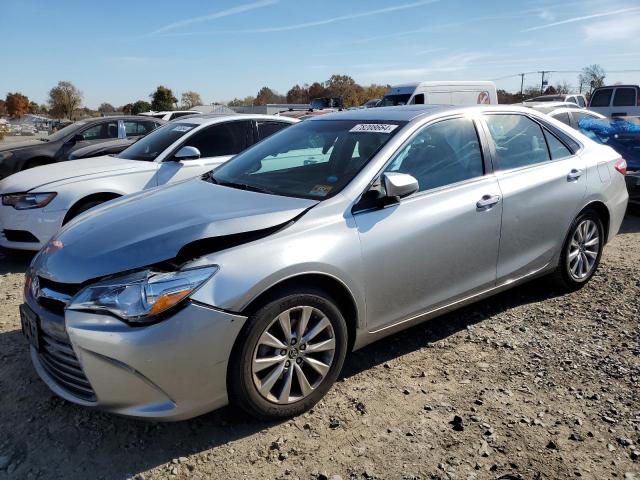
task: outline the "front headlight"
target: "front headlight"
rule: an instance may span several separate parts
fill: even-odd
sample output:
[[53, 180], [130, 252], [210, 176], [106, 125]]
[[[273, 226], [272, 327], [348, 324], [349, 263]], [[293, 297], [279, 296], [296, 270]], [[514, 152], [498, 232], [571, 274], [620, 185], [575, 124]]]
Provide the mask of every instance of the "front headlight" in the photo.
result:
[[176, 305], [193, 293], [217, 272], [218, 266], [208, 266], [188, 270], [166, 273], [147, 270], [108, 280], [86, 287], [75, 296], [67, 308], [73, 310], [88, 310], [109, 312], [129, 322], [146, 323], [153, 321], [154, 317]]
[[6, 206], [13, 206], [15, 209], [20, 210], [42, 208], [49, 204], [54, 199], [57, 194], [54, 192], [50, 193], [19, 193], [2, 195], [2, 204]]

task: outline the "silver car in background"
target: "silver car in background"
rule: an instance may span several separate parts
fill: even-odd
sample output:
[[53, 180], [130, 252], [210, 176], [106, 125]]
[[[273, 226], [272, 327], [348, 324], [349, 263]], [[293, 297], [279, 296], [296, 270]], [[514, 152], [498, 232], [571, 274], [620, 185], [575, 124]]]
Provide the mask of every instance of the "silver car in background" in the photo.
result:
[[348, 352], [430, 318], [544, 274], [552, 275], [567, 291], [580, 288], [595, 274], [604, 244], [619, 230], [627, 203], [623, 160], [610, 148], [595, 143], [565, 125], [528, 108], [499, 106], [452, 107], [438, 106], [403, 106], [349, 111], [313, 118], [274, 134], [203, 177], [137, 193], [104, 205], [74, 219], [35, 257], [26, 276], [25, 303], [21, 309], [23, 331], [31, 343], [31, 358], [40, 376], [54, 392], [72, 402], [128, 416], [161, 420], [190, 418], [232, 402], [258, 418], [286, 417], [304, 412], [322, 398], [336, 379]]

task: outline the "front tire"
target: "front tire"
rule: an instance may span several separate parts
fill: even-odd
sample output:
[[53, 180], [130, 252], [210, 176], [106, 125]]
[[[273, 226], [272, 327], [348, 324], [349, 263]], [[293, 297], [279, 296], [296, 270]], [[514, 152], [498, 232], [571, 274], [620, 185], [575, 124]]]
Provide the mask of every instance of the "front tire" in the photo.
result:
[[345, 320], [331, 297], [318, 289], [296, 289], [267, 302], [250, 316], [231, 355], [228, 371], [228, 385], [231, 401], [256, 418], [267, 419], [285, 418], [301, 414], [314, 406], [329, 390], [339, 375], [347, 352], [347, 329]]
[[576, 218], [572, 224], [562, 249], [559, 266], [555, 274], [555, 279], [560, 286], [569, 291], [574, 291], [580, 289], [590, 280], [597, 270], [601, 257], [604, 244], [604, 229], [599, 215], [594, 210], [585, 210]]

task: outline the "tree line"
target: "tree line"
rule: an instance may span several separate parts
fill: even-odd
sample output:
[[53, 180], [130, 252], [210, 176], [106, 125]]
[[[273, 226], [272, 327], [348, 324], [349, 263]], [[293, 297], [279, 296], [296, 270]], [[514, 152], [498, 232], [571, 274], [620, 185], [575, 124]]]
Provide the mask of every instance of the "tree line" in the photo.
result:
[[[8, 115], [17, 119], [27, 114], [47, 114], [52, 117], [73, 119], [101, 114], [120, 112], [133, 115], [149, 111], [168, 111], [178, 109], [190, 109], [203, 104], [201, 95], [197, 92], [189, 90], [181, 94], [180, 102], [169, 87], [160, 84], [149, 96], [149, 101], [141, 99], [118, 107], [106, 102], [102, 103], [96, 111], [82, 106], [83, 94], [71, 81], [61, 81], [49, 91], [47, 104], [38, 104], [20, 92], [9, 92], [4, 100], [0, 100], [0, 115]], [[284, 95], [267, 86], [262, 87], [255, 96], [233, 99], [225, 104], [229, 106], [246, 106], [282, 103], [309, 104], [312, 99], [322, 97], [342, 97], [346, 107], [359, 106], [372, 99], [382, 98], [391, 86], [374, 84], [366, 86], [360, 85], [351, 76], [335, 74], [326, 81], [292, 86]], [[559, 94], [570, 93], [574, 88], [564, 80], [553, 85], [540, 86], [530, 85], [517, 92], [509, 92], [503, 89], [498, 90], [498, 101], [503, 104], [518, 103], [542, 94]], [[604, 85], [606, 76], [604, 69], [598, 65], [591, 65], [584, 68], [578, 76], [578, 89], [589, 97], [593, 89]]]

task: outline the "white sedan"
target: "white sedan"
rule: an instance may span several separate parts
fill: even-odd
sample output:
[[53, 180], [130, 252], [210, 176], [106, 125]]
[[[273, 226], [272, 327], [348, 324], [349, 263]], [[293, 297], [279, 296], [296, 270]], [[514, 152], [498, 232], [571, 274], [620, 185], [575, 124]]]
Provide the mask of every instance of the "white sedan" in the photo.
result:
[[11, 175], [0, 182], [0, 246], [13, 249], [38, 250], [67, 222], [78, 215], [102, 203], [127, 194], [204, 174], [255, 143], [299, 120], [263, 115], [199, 115], [170, 122], [144, 137], [116, 156], [105, 156], [46, 165]]

